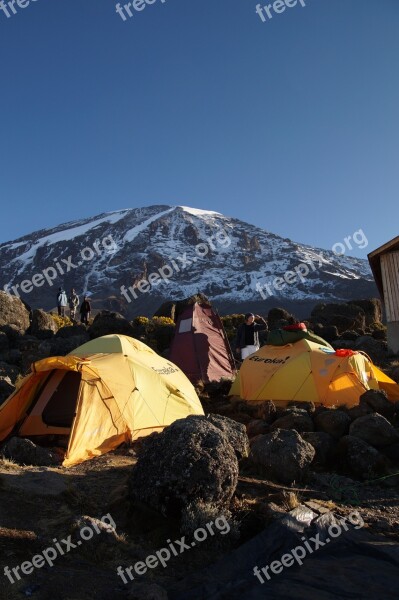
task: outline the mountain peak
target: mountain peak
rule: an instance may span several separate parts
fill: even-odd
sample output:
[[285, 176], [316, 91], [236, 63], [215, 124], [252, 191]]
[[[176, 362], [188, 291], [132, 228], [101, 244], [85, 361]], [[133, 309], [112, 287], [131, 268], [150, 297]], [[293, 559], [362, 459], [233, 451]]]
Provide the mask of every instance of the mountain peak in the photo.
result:
[[[164, 204], [112, 211], [39, 231], [0, 246], [0, 286], [22, 297], [32, 307], [54, 308], [54, 290], [61, 285], [67, 288], [75, 287], [82, 294], [90, 290], [99, 307], [110, 308], [129, 315], [152, 314], [164, 300], [177, 300], [201, 292], [208, 296], [222, 310], [263, 310], [267, 304], [280, 305], [337, 301], [376, 294], [368, 261], [347, 256], [338, 256], [331, 251], [317, 249], [296, 243], [239, 220], [227, 217], [218, 212], [185, 206], [172, 206]], [[293, 283], [273, 287], [272, 282], [291, 272], [298, 273]], [[308, 272], [300, 277], [298, 269]], [[132, 290], [124, 295], [123, 290]], [[264, 289], [269, 290], [266, 298]]]

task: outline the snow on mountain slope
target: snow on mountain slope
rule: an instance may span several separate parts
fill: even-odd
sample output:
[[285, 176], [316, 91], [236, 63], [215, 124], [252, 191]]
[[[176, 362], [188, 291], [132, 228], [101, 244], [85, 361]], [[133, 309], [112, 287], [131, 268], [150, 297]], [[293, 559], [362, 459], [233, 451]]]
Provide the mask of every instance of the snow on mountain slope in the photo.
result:
[[[74, 287], [82, 294], [89, 290], [98, 304], [130, 314], [152, 314], [165, 299], [181, 299], [200, 291], [210, 297], [221, 310], [267, 302], [279, 305], [322, 301], [343, 301], [347, 299], [375, 295], [376, 291], [367, 261], [296, 243], [234, 218], [230, 218], [216, 212], [182, 206], [156, 205], [101, 214], [91, 218], [64, 224], [52, 229], [38, 231], [14, 241], [0, 245], [1, 287], [19, 294], [29, 305], [50, 308], [55, 304], [55, 291], [59, 286]], [[298, 274], [294, 283], [275, 287], [272, 283], [290, 271]], [[300, 278], [297, 271], [304, 262], [308, 267], [308, 273]]]

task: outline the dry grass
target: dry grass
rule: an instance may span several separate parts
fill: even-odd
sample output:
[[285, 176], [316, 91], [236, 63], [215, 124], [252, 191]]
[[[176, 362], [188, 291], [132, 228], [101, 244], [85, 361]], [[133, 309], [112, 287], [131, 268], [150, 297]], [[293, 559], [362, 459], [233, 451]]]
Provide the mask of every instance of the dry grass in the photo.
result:
[[283, 498], [282, 499], [281, 506], [287, 511], [293, 510], [294, 509], [298, 507], [301, 503], [301, 501], [298, 494], [294, 492], [290, 492], [284, 491], [282, 494]]
[[3, 456], [0, 456], [0, 468], [4, 468], [8, 470], [10, 468], [15, 470], [19, 470], [21, 468], [20, 467], [16, 462], [11, 459], [8, 459]]

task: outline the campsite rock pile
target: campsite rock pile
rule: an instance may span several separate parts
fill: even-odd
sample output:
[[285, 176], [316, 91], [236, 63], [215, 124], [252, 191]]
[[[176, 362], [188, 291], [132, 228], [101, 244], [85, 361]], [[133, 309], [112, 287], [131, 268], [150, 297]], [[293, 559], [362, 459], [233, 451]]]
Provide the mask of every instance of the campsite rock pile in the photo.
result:
[[246, 426], [251, 445], [250, 460], [266, 476], [286, 484], [300, 481], [305, 478], [310, 469], [335, 471], [364, 480], [368, 480], [392, 473], [399, 465], [399, 412], [395, 412], [395, 406], [387, 398], [385, 392], [369, 390], [361, 396], [359, 405], [351, 409], [333, 409], [321, 408], [315, 409], [310, 403], [306, 410], [293, 406], [283, 409], [271, 409], [271, 401], [259, 406], [258, 415], [264, 418], [250, 421]]
[[247, 455], [249, 445], [244, 426], [230, 419], [214, 415], [208, 418], [203, 416], [192, 416], [176, 421], [161, 433], [152, 435], [144, 439], [139, 452], [138, 461], [133, 470], [130, 481], [130, 500], [143, 502], [165, 516], [180, 517], [194, 508], [200, 506], [207, 512], [226, 510], [235, 491], [238, 479], [238, 456]]
[[334, 303], [329, 304], [321, 303], [315, 306], [307, 322], [310, 329], [330, 343], [335, 349], [344, 348], [365, 351], [375, 363], [380, 364], [387, 358], [388, 354], [386, 339], [386, 329], [382, 322], [382, 306], [380, 300], [376, 299], [357, 300], [342, 304]]

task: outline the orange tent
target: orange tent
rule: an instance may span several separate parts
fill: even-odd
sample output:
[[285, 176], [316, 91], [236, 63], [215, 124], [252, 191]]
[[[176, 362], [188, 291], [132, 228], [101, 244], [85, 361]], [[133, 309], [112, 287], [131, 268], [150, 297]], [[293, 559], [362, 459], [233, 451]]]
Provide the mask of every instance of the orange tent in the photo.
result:
[[162, 429], [176, 420], [192, 414], [204, 414], [201, 404], [191, 383], [177, 366], [156, 354], [152, 349], [135, 339], [120, 335], [108, 335], [94, 340], [78, 348], [70, 356], [49, 358], [34, 363], [31, 374], [22, 381], [16, 390], [0, 408], [0, 442], [12, 434], [34, 439], [38, 436], [67, 436], [68, 446], [63, 466], [72, 466], [92, 457], [102, 455], [123, 443]]
[[348, 350], [336, 350], [315, 343], [305, 338], [295, 343], [282, 346], [265, 345], [258, 351], [245, 359], [229, 394], [236, 395], [246, 400], [253, 401], [273, 400], [277, 404], [285, 404], [291, 401], [310, 401], [330, 407], [345, 405], [349, 407], [357, 405], [362, 394], [369, 389], [382, 389], [386, 391], [390, 400], [394, 401], [399, 399], [399, 386], [375, 366], [365, 354]]

